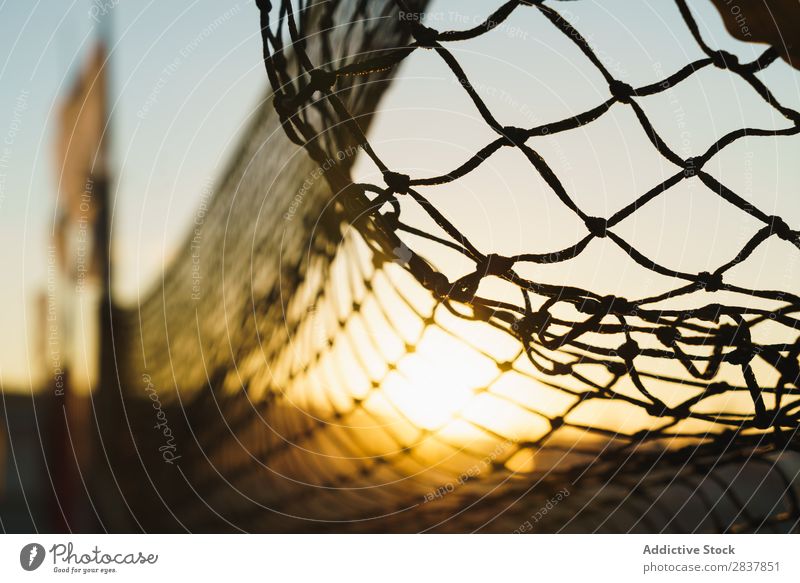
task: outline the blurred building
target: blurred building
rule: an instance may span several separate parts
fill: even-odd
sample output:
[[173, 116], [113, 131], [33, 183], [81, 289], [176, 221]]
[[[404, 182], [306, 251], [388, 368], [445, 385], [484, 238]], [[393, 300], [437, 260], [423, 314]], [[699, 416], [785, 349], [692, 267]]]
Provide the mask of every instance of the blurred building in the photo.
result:
[[55, 146], [56, 173], [55, 222], [48, 251], [47, 282], [37, 301], [38, 321], [37, 363], [44, 372], [42, 385], [26, 391], [3, 390], [0, 402], [0, 532], [47, 532], [92, 531], [98, 528], [90, 494], [94, 478], [94, 396], [98, 392], [103, 340], [103, 316], [109, 304], [108, 173], [107, 49], [101, 38], [92, 48], [68, 92], [59, 99]]

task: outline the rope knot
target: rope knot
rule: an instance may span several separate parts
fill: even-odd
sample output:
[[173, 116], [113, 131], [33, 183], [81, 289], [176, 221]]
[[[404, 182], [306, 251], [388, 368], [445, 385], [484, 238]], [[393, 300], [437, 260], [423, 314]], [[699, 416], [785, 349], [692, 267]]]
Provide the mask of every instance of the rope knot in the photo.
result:
[[515, 146], [521, 146], [526, 142], [529, 136], [528, 129], [511, 126], [507, 126], [502, 129], [502, 134], [508, 145]]
[[737, 343], [737, 336], [743, 335], [747, 335], [749, 332], [746, 327], [741, 327], [740, 325], [732, 326], [734, 325], [723, 324], [718, 327], [715, 336], [717, 345], [726, 346], [732, 346]]
[[713, 395], [722, 394], [730, 390], [731, 386], [726, 382], [722, 381], [723, 382], [715, 382], [711, 383], [706, 387], [705, 391], [706, 395]]
[[627, 362], [631, 361], [641, 353], [641, 350], [637, 342], [631, 339], [627, 341], [618, 347], [616, 351], [620, 358]]
[[677, 341], [679, 335], [677, 330], [669, 327], [660, 328], [655, 331], [655, 335], [658, 340], [664, 345], [670, 347], [674, 346]]
[[700, 284], [701, 288], [708, 292], [713, 292], [718, 291], [723, 288], [723, 279], [721, 273], [717, 273], [701, 272], [698, 276], [698, 283]]
[[600, 238], [604, 238], [607, 234], [607, 219], [600, 217], [587, 217], [585, 220], [585, 225], [591, 234], [596, 237]]
[[664, 403], [660, 402], [654, 402], [650, 403], [647, 403], [644, 407], [646, 411], [650, 416], [655, 417], [673, 416], [670, 410]]
[[622, 103], [630, 103], [632, 96], [635, 95], [635, 89], [630, 85], [618, 80], [613, 80], [609, 85], [609, 89], [613, 97], [618, 101]]
[[503, 256], [495, 254], [488, 254], [483, 262], [479, 263], [477, 271], [485, 276], [502, 276], [508, 273], [512, 268], [515, 262], [513, 258]]
[[581, 312], [593, 315], [606, 315], [617, 312], [620, 313], [627, 313], [630, 307], [630, 303], [626, 299], [617, 297], [612, 295], [608, 295], [597, 299], [593, 298], [585, 298], [578, 307]]
[[314, 91], [326, 91], [332, 88], [336, 82], [337, 76], [336, 72], [327, 71], [323, 69], [314, 69], [309, 72], [310, 78], [309, 86]]
[[400, 194], [407, 194], [410, 186], [410, 176], [403, 174], [389, 171], [385, 171], [383, 175], [384, 180], [390, 190], [395, 193]]
[[512, 324], [512, 329], [521, 340], [525, 341], [529, 339], [533, 334], [537, 333], [541, 334], [549, 324], [550, 315], [547, 311], [527, 314], [516, 320]]
[[425, 48], [432, 48], [436, 43], [440, 32], [436, 30], [421, 24], [422, 23], [417, 23], [412, 32], [413, 35], [419, 45]]
[[292, 115], [293, 111], [293, 101], [292, 97], [284, 93], [276, 93], [273, 99], [273, 106], [280, 117], [288, 117]]
[[449, 294], [452, 286], [447, 277], [440, 273], [436, 272], [431, 272], [426, 274], [423, 278], [422, 285], [429, 289], [439, 298], [446, 298]]
[[609, 373], [616, 377], [621, 377], [627, 373], [627, 368], [625, 364], [617, 361], [608, 361], [604, 363]]
[[741, 345], [726, 355], [725, 359], [732, 364], [740, 366], [743, 366], [747, 364], [755, 357], [756, 353], [755, 348], [752, 344], [747, 343]]
[[796, 236], [795, 233], [781, 217], [777, 216], [769, 216], [771, 234], [772, 233], [776, 234], [781, 240], [790, 241]]
[[600, 310], [607, 314], [615, 313], [628, 314], [631, 310], [631, 304], [627, 299], [612, 295], [606, 295], [600, 301]]
[[739, 65], [739, 60], [735, 55], [723, 50], [718, 50], [710, 56], [714, 65], [721, 69], [733, 69]]
[[569, 363], [553, 362], [552, 374], [557, 376], [562, 375], [570, 375], [572, 372], [572, 365]]
[[690, 157], [685, 160], [683, 168], [684, 170], [684, 177], [688, 178], [696, 175], [698, 171], [703, 167], [703, 160], [699, 157]]

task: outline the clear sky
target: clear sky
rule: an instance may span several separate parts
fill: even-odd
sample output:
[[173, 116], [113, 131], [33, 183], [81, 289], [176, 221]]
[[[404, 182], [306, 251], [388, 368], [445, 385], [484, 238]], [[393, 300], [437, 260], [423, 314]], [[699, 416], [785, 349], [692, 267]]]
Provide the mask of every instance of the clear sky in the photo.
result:
[[[224, 168], [242, 127], [266, 91], [256, 9], [253, 0], [109, 1], [99, 4], [112, 20], [112, 98], [116, 291], [128, 302], [155, 280], [186, 232], [201, 195]], [[97, 30], [92, 0], [0, 0], [0, 138], [9, 146], [7, 168], [0, 168], [0, 321], [0, 376], [8, 386], [28, 384], [35, 319], [34, 294], [43, 288], [54, 199], [53, 135], [56, 97], [66, 91]], [[531, 126], [579, 112], [606, 100], [609, 90], [584, 57], [535, 10], [517, 10], [505, 25], [472, 42], [451, 46], [485, 100], [505, 125]], [[403, 65], [403, 81], [390, 89], [374, 128], [372, 141], [394, 169], [420, 175], [440, 174], [453, 169], [493, 137], [450, 73], [431, 51], [418, 51]], [[585, 232], [510, 150], [504, 150], [466, 180], [439, 189], [435, 201], [486, 253], [560, 249]], [[628, 110], [616, 108], [589, 128], [534, 143], [579, 203], [604, 217], [673, 171], [656, 155]], [[702, 55], [670, 2], [590, 1], [555, 4], [591, 41], [617, 77], [633, 85], [654, 82]], [[619, 233], [639, 243], [653, 257], [695, 272], [717, 263], [746, 238], [753, 224], [688, 184], [619, 226]], [[710, 68], [674, 91], [644, 100], [644, 106], [658, 128], [679, 153], [701, 153], [723, 132], [739, 127], [785, 127], [786, 122], [724, 72]], [[792, 227], [800, 226], [798, 136], [776, 140], [745, 140], [707, 167], [737, 191], [751, 194], [764, 210], [784, 216]], [[635, 270], [598, 269], [619, 258], [617, 250], [594, 247], [562, 271], [535, 271], [526, 275], [576, 283], [588, 278], [594, 288], [658, 284]], [[438, 28], [468, 28], [500, 2], [439, 0], [430, 6], [427, 23]], [[797, 256], [782, 251], [763, 254], [745, 277], [777, 278], [775, 287], [797, 290], [800, 280]], [[748, 60], [764, 49], [731, 40], [708, 0], [690, 2], [711, 45], [727, 49]], [[800, 108], [800, 75], [782, 62], [760, 75], [787, 105]], [[373, 169], [363, 160], [358, 173], [367, 177]]]

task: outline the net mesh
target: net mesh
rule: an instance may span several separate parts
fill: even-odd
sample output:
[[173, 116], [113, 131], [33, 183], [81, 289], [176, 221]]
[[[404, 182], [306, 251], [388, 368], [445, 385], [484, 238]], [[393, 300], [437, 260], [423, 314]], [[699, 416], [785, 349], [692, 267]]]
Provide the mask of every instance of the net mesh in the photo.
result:
[[[148, 402], [124, 400], [132, 439], [117, 448], [135, 454], [149, 476], [155, 495], [169, 512], [152, 519], [128, 505], [140, 526], [149, 529], [333, 530], [656, 531], [796, 530], [799, 516], [797, 487], [798, 363], [798, 297], [790, 290], [750, 289], [726, 281], [726, 275], [772, 238], [800, 249], [800, 233], [737, 194], [703, 168], [721, 151], [742, 138], [792, 136], [800, 132], [800, 113], [781, 104], [756, 74], [778, 58], [773, 48], [747, 64], [706, 44], [685, 2], [675, 2], [684, 22], [706, 56], [651, 84], [636, 88], [614, 78], [584, 37], [551, 3], [510, 0], [470, 30], [437, 31], [402, 15], [419, 14], [422, 2], [259, 2], [266, 67], [273, 93], [201, 221], [203, 226], [183, 252], [200, 249], [203, 291], [192, 291], [192, 261], [176, 261], [159, 289], [134, 312], [118, 314], [115, 327], [128, 342], [118, 367], [128, 394], [136, 393], [142, 373], [161, 391], [183, 458], [176, 466], [153, 462], [162, 435], [148, 431]], [[608, 83], [609, 98], [589, 110], [530, 128], [502, 126], [447, 46], [489, 33], [517, 10], [535, 10], [573, 43]], [[416, 178], [390, 169], [365, 137], [373, 110], [397, 64], [425, 49], [442, 59], [496, 138], [456, 168], [436, 177]], [[555, 197], [584, 223], [587, 232], [575, 245], [506, 256], [479, 248], [431, 201], [435, 187], [463, 179], [504, 147], [519, 150]], [[613, 107], [630, 108], [654, 150], [677, 168], [668, 178], [606, 218], [585, 213], [531, 141], [593, 124]], [[686, 180], [694, 180], [761, 225], [732, 258], [712, 271], [689, 273], [654, 262], [614, 230], [618, 224]], [[682, 158], [660, 137], [638, 100], [673, 88], [709, 66], [739, 77], [790, 123], [775, 130], [744, 128], [726, 133], [701, 154]], [[676, 282], [670, 291], [646, 297], [623, 297], [525, 277], [522, 266], [568, 262], [599, 238], [609, 240], [639, 266]], [[473, 267], [455, 278], [423, 252], [437, 246], [459, 253]], [[367, 156], [383, 177], [382, 185], [352, 181], [355, 157]], [[487, 293], [487, 279], [513, 286], [516, 300]], [[410, 205], [422, 211], [436, 231], [406, 221]]]

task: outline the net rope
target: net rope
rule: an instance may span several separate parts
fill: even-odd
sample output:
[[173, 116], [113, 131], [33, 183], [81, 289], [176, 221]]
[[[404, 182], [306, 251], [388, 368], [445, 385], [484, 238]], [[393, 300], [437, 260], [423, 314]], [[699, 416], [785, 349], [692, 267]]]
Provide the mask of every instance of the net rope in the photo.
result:
[[[756, 75], [778, 58], [773, 48], [747, 64], [706, 44], [684, 0], [675, 1], [685, 24], [706, 56], [656, 82], [636, 88], [614, 78], [581, 33], [547, 2], [510, 0], [469, 30], [437, 31], [398, 13], [419, 13], [421, 3], [259, 1], [265, 61], [277, 121], [267, 107], [239, 158], [261, 174], [242, 178], [248, 170], [234, 169], [216, 194], [203, 227], [204, 246], [233, 248], [203, 262], [208, 271], [226, 273], [193, 311], [184, 309], [187, 265], [167, 271], [163, 290], [120, 318], [117, 328], [138, 334], [121, 366], [129, 386], [145, 367], [158, 387], [175, 387], [177, 398], [168, 415], [187, 421], [182, 442], [196, 444], [197, 457], [181, 465], [179, 480], [164, 467], [149, 469], [176, 523], [191, 529], [294, 530], [513, 530], [576, 531], [795, 530], [800, 516], [797, 491], [799, 299], [791, 290], [748, 289], [725, 281], [725, 275], [773, 237], [800, 249], [800, 234], [779, 217], [765, 213], [703, 169], [715, 155], [741, 138], [794, 136], [800, 131], [800, 113], [781, 104]], [[501, 125], [447, 46], [489, 33], [517, 10], [536, 10], [577, 47], [608, 83], [609, 96], [602, 104], [567, 118], [527, 128]], [[436, 177], [416, 178], [388, 168], [366, 137], [371, 114], [385, 84], [396, 67], [415, 51], [432, 50], [446, 64], [496, 138], [456, 168]], [[587, 234], [571, 247], [505, 256], [480, 249], [420, 191], [463, 179], [504, 147], [519, 150], [561, 203], [584, 223]], [[615, 106], [630, 108], [655, 151], [678, 168], [672, 175], [605, 219], [584, 212], [530, 141], [589, 125]], [[685, 180], [700, 180], [710, 192], [763, 224], [734, 257], [713, 271], [690, 273], [654, 262], [613, 230], [619, 223]], [[792, 125], [778, 130], [743, 128], [724, 134], [703, 153], [683, 159], [661, 138], [637, 99], [661, 93], [711, 66], [740, 78]], [[504, 401], [536, 430], [510, 432], [478, 415], [455, 414], [461, 429], [481, 438], [453, 440], [444, 429], [430, 429], [387, 388], [435, 331], [442, 342], [492, 369], [472, 391]], [[670, 292], [628, 299], [522, 277], [519, 265], [563, 263], [579, 256], [594, 239], [608, 239], [639, 266], [678, 282]], [[278, 129], [320, 169], [301, 203], [302, 228], [266, 233], [253, 214], [258, 195], [237, 202], [243, 191], [260, 188], [276, 174], [303, 176], [303, 160], [293, 154], [288, 168], [255, 156], [264, 134], [275, 135]], [[474, 264], [474, 271], [452, 280], [399, 235], [409, 234], [460, 253]], [[646, 420], [633, 430], [578, 413], [596, 402], [641, 411]], [[383, 176], [384, 184], [355, 183], [351, 174], [356, 150], [369, 158]], [[517, 304], [480, 293], [481, 282], [494, 277], [517, 288]], [[403, 221], [403, 207], [414, 203], [442, 230], [440, 236]], [[504, 357], [474, 338], [491, 330], [497, 343], [514, 346]], [[194, 336], [217, 339], [199, 370]], [[659, 308], [670, 300], [700, 297], [699, 308]], [[500, 387], [511, 375], [532, 394], [504, 393]], [[719, 396], [746, 395], [748, 407], [729, 410]], [[704, 299], [720, 291], [743, 298], [741, 305]], [[535, 455], [535, 469], [520, 470], [513, 462], [524, 454]], [[761, 341], [757, 328], [768, 327], [782, 341]], [[231, 225], [258, 236], [240, 241], [228, 231]], [[740, 383], [720, 378], [730, 366], [739, 372]], [[535, 389], [559, 395], [537, 401]], [[148, 418], [145, 406], [130, 418]], [[291, 197], [275, 206], [292, 209]]]
[[[798, 342], [764, 345], [752, 342], [751, 328], [769, 318], [791, 330], [797, 329], [798, 296], [789, 291], [748, 289], [725, 283], [725, 273], [748, 258], [768, 237], [779, 237], [800, 249], [800, 232], [791, 229], [781, 217], [766, 214], [702, 170], [704, 165], [723, 148], [746, 136], [788, 136], [800, 133], [800, 113], [780, 104], [755, 74], [773, 62], [778, 54], [770, 48], [752, 63], [740, 64], [734, 55], [708, 47], [684, 1], [677, 2], [684, 20], [707, 57], [690, 64], [660, 82], [636, 88], [613, 78], [578, 31], [550, 7], [541, 2], [507, 2], [481, 24], [467, 31], [436, 31], [417, 22], [410, 29], [416, 41], [408, 47], [333, 70], [316, 68], [303, 53], [288, 1], [281, 4], [290, 34], [307, 75], [299, 81], [282, 70], [273, 56], [283, 50], [278, 33], [265, 32], [265, 46], [278, 51], [266, 60], [277, 108], [289, 137], [308, 148], [312, 156], [323, 161], [335, 153], [324, 149], [317, 138], [324, 128], [316, 128], [295, 114], [300, 108], [330, 106], [323, 123], [345, 126], [383, 174], [386, 185], [357, 184], [356, 189], [376, 195], [357, 209], [367, 215], [373, 229], [363, 228], [368, 241], [377, 230], [394, 246], [374, 248], [388, 260], [393, 260], [392, 251], [403, 244], [392, 236], [399, 230], [412, 230], [418, 236], [454, 248], [475, 262], [475, 270], [452, 283], [409, 249], [408, 270], [443, 303], [456, 302], [470, 305], [476, 318], [488, 320], [518, 336], [532, 362], [541, 373], [553, 376], [572, 375], [572, 364], [549, 361], [539, 348], [564, 351], [577, 348], [575, 361], [591, 359], [606, 365], [616, 378], [628, 374], [643, 397], [636, 404], [673, 421], [696, 415], [690, 409], [702, 399], [693, 399], [671, 408], [648, 392], [634, 360], [640, 355], [676, 360], [690, 377], [704, 382], [715, 377], [724, 361], [740, 367], [753, 403], [752, 413], [741, 418], [727, 418], [724, 414], [703, 417], [736, 429], [797, 427], [798, 404], [783, 405], [782, 397], [798, 379]], [[435, 50], [457, 78], [485, 121], [499, 136], [456, 169], [437, 177], [417, 179], [392, 171], [384, 164], [334, 91], [336, 80], [343, 76], [363, 75], [398, 64], [413, 51], [423, 49]], [[608, 82], [611, 97], [602, 104], [576, 116], [531, 128], [504, 127], [496, 120], [445, 43], [471, 39], [494, 28], [520, 7], [534, 7], [575, 43]], [[508, 257], [480, 251], [414, 187], [440, 185], [464, 177], [502, 147], [519, 148], [561, 201], [585, 223], [588, 235], [567, 249], [522, 254]], [[617, 103], [631, 107], [655, 149], [681, 170], [607, 218], [589, 216], [574, 201], [543, 158], [525, 142], [533, 136], [551, 135], [591, 123]], [[697, 176], [713, 193], [762, 222], [764, 226], [727, 262], [712, 272], [686, 273], [656, 263], [612, 231], [613, 227], [680, 181]], [[783, 130], [740, 129], [726, 134], [701, 155], [682, 159], [662, 140], [634, 98], [652, 95], [675, 85], [701, 69], [712, 65], [738, 75], [793, 125]], [[607, 237], [642, 267], [680, 281], [680, 286], [662, 295], [633, 299], [598, 295], [590, 291], [526, 280], [513, 271], [518, 262], [548, 263], [566, 261], [579, 255], [594, 238]], [[696, 310], [674, 312], [647, 308], [667, 298], [722, 290], [783, 303], [772, 311], [709, 303]], [[448, 242], [404, 224], [400, 216], [399, 196], [411, 197], [452, 239]], [[525, 310], [476, 295], [481, 279], [496, 276], [519, 286]], [[625, 335], [625, 340], [615, 351], [619, 359], [609, 360], [610, 350], [580, 341], [588, 332]], [[760, 387], [749, 364], [757, 355], [775, 369], [781, 377], [775, 387]], [[586, 319], [568, 322], [555, 318], [549, 310], [558, 302], [571, 303]], [[632, 337], [633, 333], [655, 337], [661, 348], [644, 350]], [[699, 345], [714, 347], [711, 356], [695, 356], [685, 348]], [[776, 407], [767, 411], [761, 393], [768, 391], [776, 393]], [[707, 383], [703, 398], [733, 388]], [[534, 310], [531, 294], [547, 298], [543, 306]], [[616, 379], [601, 389], [611, 393]], [[394, 212], [380, 214], [387, 203]], [[412, 12], [406, 4], [399, 2], [402, 11]], [[567, 327], [566, 333], [553, 332], [558, 327]], [[358, 228], [365, 222], [363, 218], [353, 224]], [[321, 101], [309, 101], [319, 92]]]

